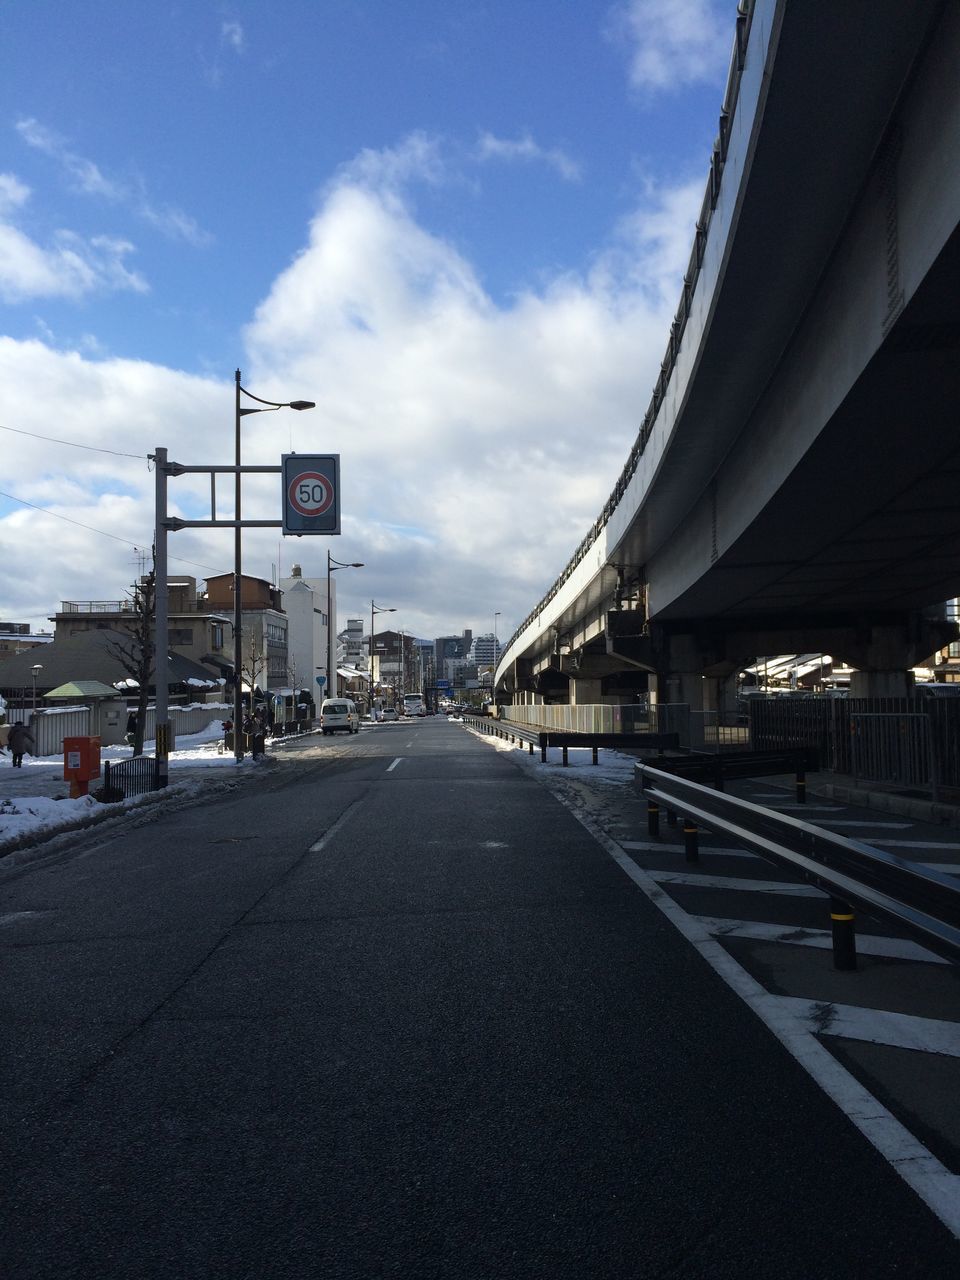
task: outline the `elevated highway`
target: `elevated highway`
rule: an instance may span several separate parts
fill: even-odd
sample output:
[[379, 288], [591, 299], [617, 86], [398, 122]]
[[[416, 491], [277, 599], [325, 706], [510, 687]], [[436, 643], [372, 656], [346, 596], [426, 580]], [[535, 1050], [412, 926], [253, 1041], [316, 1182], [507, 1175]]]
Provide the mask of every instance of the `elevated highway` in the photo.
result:
[[497, 669], [498, 696], [505, 701], [552, 699], [589, 702], [651, 684], [666, 699], [699, 703], [704, 675], [725, 678], [762, 653], [828, 651], [864, 671], [863, 692], [899, 692], [907, 669], [953, 638], [956, 629], [943, 620], [942, 602], [960, 593], [960, 230], [960, 6], [935, 0], [758, 1], [741, 7], [717, 142], [683, 292], [660, 377], [634, 447], [607, 505], [559, 578], [512, 637]]

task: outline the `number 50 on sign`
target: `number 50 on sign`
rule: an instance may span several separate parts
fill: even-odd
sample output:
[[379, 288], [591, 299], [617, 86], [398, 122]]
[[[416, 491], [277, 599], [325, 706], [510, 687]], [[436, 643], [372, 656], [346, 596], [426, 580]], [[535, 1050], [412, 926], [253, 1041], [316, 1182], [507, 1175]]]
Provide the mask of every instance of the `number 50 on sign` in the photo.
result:
[[284, 535], [340, 534], [340, 512], [339, 455], [282, 454], [282, 480], [283, 490], [282, 531]]

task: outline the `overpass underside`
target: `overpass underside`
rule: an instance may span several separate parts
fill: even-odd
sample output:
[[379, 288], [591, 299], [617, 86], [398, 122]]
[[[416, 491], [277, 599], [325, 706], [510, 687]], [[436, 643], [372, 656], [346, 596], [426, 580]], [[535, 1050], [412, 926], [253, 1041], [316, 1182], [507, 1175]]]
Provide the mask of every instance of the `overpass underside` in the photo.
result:
[[763, 20], [766, 91], [758, 89], [752, 118], [731, 123], [732, 188], [717, 197], [714, 223], [727, 222], [709, 297], [695, 294], [684, 342], [696, 340], [685, 365], [683, 344], [638, 469], [577, 570], [508, 648], [496, 679], [503, 699], [625, 700], [642, 687], [698, 706], [712, 695], [702, 678], [722, 682], [761, 656], [795, 652], [827, 652], [864, 672], [860, 693], [905, 693], [908, 671], [957, 637], [957, 628], [943, 618], [943, 602], [960, 595], [960, 66], [960, 6], [879, 0], [871, 7], [757, 4]]

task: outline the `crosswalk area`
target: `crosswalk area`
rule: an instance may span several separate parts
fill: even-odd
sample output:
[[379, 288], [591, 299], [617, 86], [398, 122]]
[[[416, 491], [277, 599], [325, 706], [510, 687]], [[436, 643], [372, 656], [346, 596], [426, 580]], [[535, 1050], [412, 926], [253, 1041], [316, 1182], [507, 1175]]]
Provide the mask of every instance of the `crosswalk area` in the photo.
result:
[[[628, 786], [591, 782], [589, 769], [552, 771], [545, 780], [595, 834], [611, 856], [765, 1022], [948, 1227], [960, 1236], [960, 1042], [960, 983], [956, 967], [881, 920], [859, 913], [856, 922], [857, 968], [850, 973], [834, 969], [829, 896], [754, 853], [701, 830], [698, 863], [687, 864], [681, 827], [662, 824], [657, 838], [648, 836], [645, 799]], [[728, 793], [949, 874], [960, 876], [960, 827], [933, 825], [812, 795], [806, 805], [796, 803], [791, 779], [731, 784]]]

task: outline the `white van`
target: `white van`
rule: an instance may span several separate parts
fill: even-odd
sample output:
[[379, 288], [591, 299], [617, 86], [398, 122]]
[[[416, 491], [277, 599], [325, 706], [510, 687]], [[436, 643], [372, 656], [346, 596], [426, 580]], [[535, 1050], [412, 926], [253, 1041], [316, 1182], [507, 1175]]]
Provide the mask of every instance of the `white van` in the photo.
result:
[[325, 699], [322, 703], [320, 711], [320, 725], [324, 735], [331, 734], [339, 730], [349, 733], [359, 733], [360, 726], [359, 717], [355, 703], [348, 698], [337, 698]]

